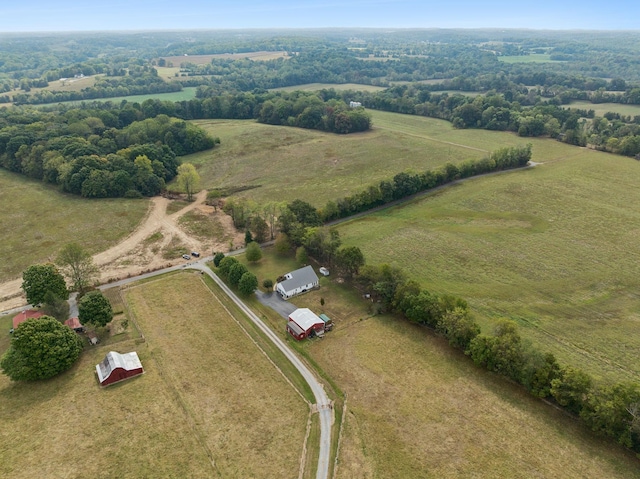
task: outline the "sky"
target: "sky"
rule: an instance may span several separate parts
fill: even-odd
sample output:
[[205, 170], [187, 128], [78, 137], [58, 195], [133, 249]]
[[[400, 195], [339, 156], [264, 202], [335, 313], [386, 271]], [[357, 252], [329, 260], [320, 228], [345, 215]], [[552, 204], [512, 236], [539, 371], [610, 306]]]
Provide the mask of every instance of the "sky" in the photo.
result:
[[282, 0], [229, 0], [225, 1], [188, 0], [183, 2], [162, 0], [83, 0], [1, 0], [0, 5], [0, 32], [140, 30], [283, 28], [369, 27], [378, 28], [517, 28], [567, 30], [571, 29], [592, 30], [640, 30], [640, 0], [541, 0], [537, 1], [499, 0]]

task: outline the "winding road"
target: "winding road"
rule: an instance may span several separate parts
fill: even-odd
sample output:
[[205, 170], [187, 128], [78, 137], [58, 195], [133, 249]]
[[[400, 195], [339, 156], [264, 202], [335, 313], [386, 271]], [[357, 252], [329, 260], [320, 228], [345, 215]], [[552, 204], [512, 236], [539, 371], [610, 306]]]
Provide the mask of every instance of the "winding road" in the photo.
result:
[[100, 286], [100, 291], [124, 285], [136, 281], [172, 271], [185, 270], [186, 268], [199, 270], [213, 279], [224, 292], [240, 309], [283, 354], [293, 365], [309, 385], [315, 397], [315, 407], [319, 415], [320, 425], [320, 439], [316, 479], [328, 479], [331, 448], [331, 431], [334, 417], [332, 404], [323, 387], [311, 371], [277, 334], [272, 330], [247, 306], [237, 296], [225, 283], [206, 266], [207, 262], [212, 261], [213, 257], [206, 257], [184, 265], [173, 266]]

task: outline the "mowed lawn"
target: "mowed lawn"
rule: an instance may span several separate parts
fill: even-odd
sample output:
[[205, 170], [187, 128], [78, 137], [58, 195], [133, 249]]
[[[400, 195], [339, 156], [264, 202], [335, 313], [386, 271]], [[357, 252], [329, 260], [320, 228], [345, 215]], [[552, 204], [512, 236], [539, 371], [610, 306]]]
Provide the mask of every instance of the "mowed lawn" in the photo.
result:
[[[202, 282], [199, 274], [184, 273], [160, 279], [129, 289], [125, 296], [146, 339], [146, 343], [138, 344], [131, 340], [98, 348], [87, 348], [71, 370], [51, 380], [32, 383], [11, 383], [6, 376], [0, 374], [0, 452], [0, 476], [14, 479], [43, 477], [54, 478], [174, 477], [205, 478], [216, 477], [297, 478], [309, 411], [307, 405], [241, 329]], [[145, 370], [143, 376], [103, 389], [96, 383], [95, 366], [110, 349], [122, 352], [137, 351]], [[10, 321], [5, 317], [0, 320], [5, 335]], [[1, 340], [0, 355], [8, 348], [8, 341]]]
[[347, 395], [347, 409], [336, 473], [337, 479], [366, 478], [595, 478], [640, 478], [640, 464], [632, 455], [613, 443], [596, 438], [576, 421], [540, 401], [530, 397], [521, 388], [476, 367], [464, 356], [424, 329], [401, 320], [378, 316], [334, 330], [323, 339], [310, 345], [309, 352]]
[[208, 453], [215, 465], [209, 475], [220, 477], [298, 478], [309, 411], [307, 404], [244, 332], [215, 296], [204, 284], [199, 273], [182, 273], [144, 284], [128, 290], [125, 297], [147, 341], [151, 356], [162, 372], [162, 382], [188, 416], [187, 421], [200, 444], [198, 450]]
[[0, 281], [17, 278], [29, 265], [54, 260], [61, 248], [67, 243], [76, 242], [92, 253], [102, 252], [128, 235], [144, 217], [148, 209], [149, 202], [145, 200], [110, 199], [90, 200], [76, 196], [61, 193], [54, 187], [0, 169], [0, 203], [3, 207], [0, 212], [2, 228], [0, 232]]
[[640, 313], [640, 244], [637, 239], [640, 232], [640, 191], [637, 187], [640, 165], [633, 159], [572, 147], [566, 156], [558, 155], [534, 168], [474, 179], [439, 191], [404, 206], [385, 210], [339, 226], [344, 244], [361, 246], [369, 264], [394, 263], [431, 291], [459, 295], [467, 300], [486, 332], [498, 318], [505, 317], [518, 321], [524, 336], [534, 341], [541, 349], [555, 353], [561, 361], [587, 370], [598, 379], [640, 381], [640, 336], [636, 335]]

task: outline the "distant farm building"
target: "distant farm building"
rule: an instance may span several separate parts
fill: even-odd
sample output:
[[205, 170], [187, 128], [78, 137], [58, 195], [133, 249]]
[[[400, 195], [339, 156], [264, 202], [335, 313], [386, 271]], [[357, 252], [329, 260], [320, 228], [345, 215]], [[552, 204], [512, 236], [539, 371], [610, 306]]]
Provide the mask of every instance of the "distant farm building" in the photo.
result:
[[325, 330], [325, 322], [308, 308], [298, 308], [289, 315], [289, 320], [287, 326], [287, 330], [295, 339], [300, 340], [310, 337], [323, 335]]
[[15, 316], [14, 315], [13, 322], [13, 328], [14, 330], [22, 323], [30, 319], [35, 318], [39, 318], [45, 315], [45, 314], [39, 311], [30, 309], [21, 312]]
[[351, 100], [349, 104], [350, 108], [357, 108], [362, 106], [362, 103], [360, 102], [352, 101]]
[[312, 267], [313, 266], [307, 266], [286, 274], [283, 281], [277, 284], [276, 290], [284, 299], [288, 299], [294, 296], [302, 293], [319, 285], [319, 280]]
[[101, 386], [107, 386], [136, 376], [142, 374], [144, 370], [136, 352], [122, 354], [112, 351], [107, 354], [102, 362], [96, 365], [96, 373]]
[[68, 326], [68, 327], [76, 332], [84, 332], [85, 328], [82, 325], [77, 317], [73, 317], [65, 321], [64, 324]]

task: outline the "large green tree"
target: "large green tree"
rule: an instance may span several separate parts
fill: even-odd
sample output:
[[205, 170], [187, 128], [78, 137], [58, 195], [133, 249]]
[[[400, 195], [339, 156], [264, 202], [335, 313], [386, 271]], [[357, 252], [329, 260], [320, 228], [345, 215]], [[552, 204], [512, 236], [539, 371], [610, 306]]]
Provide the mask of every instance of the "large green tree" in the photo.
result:
[[96, 326], [104, 326], [112, 320], [113, 316], [113, 312], [112, 307], [108, 299], [99, 291], [91, 291], [82, 297], [78, 304], [79, 308], [79, 314], [78, 318], [81, 324], [92, 324]]
[[58, 298], [65, 300], [70, 296], [63, 276], [54, 264], [50, 263], [45, 264], [33, 265], [27, 268], [23, 273], [23, 278], [22, 289], [24, 290], [28, 303], [33, 304], [40, 304], [44, 302], [47, 296], [47, 292], [51, 292]]
[[36, 319], [30, 319], [20, 324], [13, 334], [9, 348], [0, 361], [0, 367], [5, 374], [15, 381], [30, 381], [50, 378], [70, 368], [78, 358], [82, 350], [82, 342], [77, 334], [54, 318], [46, 316]]
[[259, 261], [262, 257], [262, 251], [258, 243], [251, 241], [247, 246], [245, 251], [246, 259], [250, 262], [255, 262]]
[[74, 290], [82, 293], [88, 288], [97, 275], [98, 269], [93, 260], [92, 256], [77, 243], [71, 243], [64, 246], [57, 257], [56, 262], [70, 281]]
[[187, 194], [188, 201], [192, 201], [194, 193], [200, 190], [200, 177], [193, 165], [189, 163], [184, 163], [177, 168], [178, 175], [177, 178], [178, 187]]
[[245, 272], [240, 279], [238, 286], [238, 290], [243, 294], [247, 296], [251, 294], [257, 289], [258, 285], [258, 279], [253, 273], [249, 272]]
[[339, 270], [348, 277], [350, 278], [358, 274], [361, 267], [365, 265], [365, 259], [363, 254], [359, 247], [355, 246], [348, 246], [350, 247], [345, 247], [337, 251], [335, 262]]

